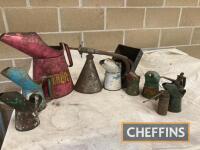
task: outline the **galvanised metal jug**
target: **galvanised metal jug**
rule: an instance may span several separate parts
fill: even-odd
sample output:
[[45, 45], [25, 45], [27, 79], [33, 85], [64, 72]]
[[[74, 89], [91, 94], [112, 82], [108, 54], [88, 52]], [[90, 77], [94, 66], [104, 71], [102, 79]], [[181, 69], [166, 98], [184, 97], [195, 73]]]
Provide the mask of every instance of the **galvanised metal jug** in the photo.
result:
[[42, 99], [41, 95], [35, 94], [30, 95], [29, 99], [28, 100], [21, 94], [17, 92], [6, 92], [4, 93], [0, 93], [0, 101], [11, 107], [15, 109], [15, 128], [19, 131], [26, 131], [31, 130], [37, 127], [40, 123], [39, 117], [38, 116], [39, 106], [42, 101]]

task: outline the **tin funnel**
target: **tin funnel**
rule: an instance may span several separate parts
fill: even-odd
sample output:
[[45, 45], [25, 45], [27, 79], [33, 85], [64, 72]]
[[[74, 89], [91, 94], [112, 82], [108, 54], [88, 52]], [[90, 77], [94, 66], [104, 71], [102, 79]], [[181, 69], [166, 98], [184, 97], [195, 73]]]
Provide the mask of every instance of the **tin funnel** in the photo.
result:
[[79, 77], [75, 86], [75, 90], [78, 92], [88, 94], [96, 93], [101, 91], [102, 87], [101, 80], [100, 82], [99, 76], [98, 74], [93, 60], [94, 56], [92, 54], [88, 54], [87, 57], [87, 59], [83, 68]]

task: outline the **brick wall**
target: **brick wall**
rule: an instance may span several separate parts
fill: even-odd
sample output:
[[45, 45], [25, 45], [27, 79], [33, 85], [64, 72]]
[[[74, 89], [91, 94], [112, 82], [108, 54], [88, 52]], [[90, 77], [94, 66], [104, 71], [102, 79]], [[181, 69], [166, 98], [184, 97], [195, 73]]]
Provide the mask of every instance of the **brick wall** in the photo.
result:
[[[84, 41], [85, 46], [108, 50], [114, 50], [119, 43], [139, 48], [172, 47], [176, 47], [187, 52], [196, 57], [200, 57], [200, 0], [0, 0], [0, 33], [7, 32], [26, 32], [33, 31], [38, 32], [47, 43], [51, 45], [56, 45], [61, 41], [66, 42], [71, 46], [79, 46], [80, 41]], [[0, 70], [8, 66], [24, 67], [27, 71], [31, 61], [30, 57], [11, 48], [0, 42]], [[16, 86], [7, 81], [8, 80], [0, 75], [0, 92], [11, 90], [20, 90]]]

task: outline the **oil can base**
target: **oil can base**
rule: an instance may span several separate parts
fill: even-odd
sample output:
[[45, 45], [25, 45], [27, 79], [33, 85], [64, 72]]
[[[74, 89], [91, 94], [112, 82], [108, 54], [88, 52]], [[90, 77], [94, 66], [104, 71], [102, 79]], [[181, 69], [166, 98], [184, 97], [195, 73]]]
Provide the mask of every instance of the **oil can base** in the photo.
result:
[[144, 87], [143, 89], [142, 96], [148, 99], [150, 99], [157, 95], [159, 93], [159, 89], [155, 88]]
[[33, 129], [37, 127], [40, 123], [40, 121], [37, 115], [33, 112], [22, 112], [16, 111], [15, 114], [15, 126], [16, 130], [21, 131], [28, 131]]

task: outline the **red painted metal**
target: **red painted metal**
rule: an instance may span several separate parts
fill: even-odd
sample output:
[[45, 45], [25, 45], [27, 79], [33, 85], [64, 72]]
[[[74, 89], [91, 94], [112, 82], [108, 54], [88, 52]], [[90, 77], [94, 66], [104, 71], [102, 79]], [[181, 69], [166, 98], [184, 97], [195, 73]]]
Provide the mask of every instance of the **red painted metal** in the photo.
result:
[[[37, 82], [42, 84], [44, 92], [46, 99], [50, 99], [59, 98], [68, 94], [73, 90], [73, 84], [70, 73], [67, 67], [71, 67], [73, 64], [69, 48], [66, 44], [61, 43], [60, 46], [54, 47], [50, 47], [44, 42], [43, 41], [37, 33], [32, 32], [30, 33], [6, 33], [1, 35], [0, 38], [1, 41], [27, 54], [32, 57], [33, 57], [33, 79]], [[64, 50], [66, 50], [69, 62], [69, 65], [67, 63], [64, 54]]]

